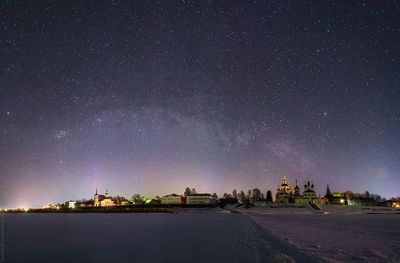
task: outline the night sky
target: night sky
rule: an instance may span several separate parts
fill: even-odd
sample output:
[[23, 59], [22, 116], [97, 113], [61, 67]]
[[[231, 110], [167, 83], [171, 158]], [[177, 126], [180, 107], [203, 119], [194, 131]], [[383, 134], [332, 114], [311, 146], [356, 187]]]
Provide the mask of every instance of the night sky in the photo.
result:
[[285, 174], [291, 184], [297, 179], [302, 186], [306, 180], [314, 181], [318, 193], [325, 194], [326, 183], [335, 191], [372, 192], [387, 197], [400, 195], [400, 3], [396, 1], [189, 1], [0, 1], [0, 207], [35, 206], [81, 198], [92, 198], [96, 188], [103, 193], [107, 188], [111, 195], [123, 195], [129, 198], [135, 193], [158, 195], [183, 192], [186, 186], [195, 187], [198, 192], [222, 193], [257, 187], [264, 192], [275, 189]]

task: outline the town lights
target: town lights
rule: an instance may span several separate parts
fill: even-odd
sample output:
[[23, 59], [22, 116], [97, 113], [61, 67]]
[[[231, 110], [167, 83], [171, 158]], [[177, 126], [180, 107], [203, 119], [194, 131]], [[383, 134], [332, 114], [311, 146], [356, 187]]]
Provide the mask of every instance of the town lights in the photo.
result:
[[340, 203], [343, 204], [345, 200], [344, 199], [340, 199]]

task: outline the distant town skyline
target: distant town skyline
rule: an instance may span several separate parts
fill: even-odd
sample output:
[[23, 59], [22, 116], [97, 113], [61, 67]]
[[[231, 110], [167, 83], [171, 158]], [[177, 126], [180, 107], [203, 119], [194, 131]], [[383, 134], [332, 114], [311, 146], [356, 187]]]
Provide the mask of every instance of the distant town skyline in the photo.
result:
[[[323, 192], [319, 191], [315, 186], [313, 182], [309, 180], [302, 185], [296, 178], [293, 188], [286, 176], [283, 176], [283, 181], [274, 189], [260, 187], [242, 188], [235, 188], [230, 191], [226, 191], [222, 193], [200, 190], [200, 192], [194, 187], [187, 186], [184, 191], [170, 192], [168, 194], [162, 193], [157, 193], [149, 195], [137, 192], [125, 195], [120, 193], [116, 193], [111, 196], [107, 187], [103, 195], [96, 186], [94, 195], [91, 197], [70, 198], [66, 200], [59, 201], [51, 200], [44, 204], [38, 205], [37, 200], [29, 200], [23, 204], [31, 203], [35, 205], [21, 205], [13, 207], [0, 207], [2, 209], [10, 208], [11, 209], [23, 209], [26, 211], [31, 208], [59, 208], [59, 205], [65, 204], [71, 208], [71, 201], [75, 205], [76, 201], [83, 201], [85, 207], [89, 205], [94, 207], [101, 206], [111, 206], [120, 205], [124, 206], [136, 202], [135, 199], [140, 198], [141, 202], [156, 200], [161, 200], [161, 204], [171, 203], [176, 204], [184, 201], [176, 199], [187, 195], [204, 196], [208, 201], [213, 200], [213, 204], [219, 198], [233, 198], [237, 199], [250, 198], [250, 195], [258, 196], [264, 202], [270, 192], [271, 196], [271, 202], [277, 203], [316, 204], [327, 204], [332, 201], [327, 202], [332, 193], [336, 194], [336, 199], [345, 202], [347, 200], [342, 198], [349, 194], [359, 196], [370, 198], [378, 203], [384, 201], [386, 205], [387, 200], [397, 200], [400, 196], [385, 197], [378, 193], [370, 192], [367, 190], [359, 192], [355, 192], [350, 189], [343, 191], [336, 191], [336, 189], [330, 189], [328, 184]], [[241, 194], [245, 195], [241, 197], [234, 197]], [[349, 202], [354, 205], [355, 200]], [[163, 200], [164, 197], [168, 200]]]
[[273, 204], [300, 207], [306, 206], [316, 210], [320, 210], [320, 206], [330, 205], [351, 206], [386, 206], [398, 208], [400, 196], [394, 196], [390, 198], [386, 198], [376, 193], [371, 193], [367, 190], [361, 193], [354, 192], [350, 190], [344, 192], [332, 191], [327, 184], [324, 193], [318, 193], [313, 182], [308, 180], [303, 186], [296, 179], [294, 185], [290, 184], [286, 176], [283, 176], [282, 181], [275, 191], [269, 190], [264, 191], [257, 187], [249, 189], [234, 189], [230, 192], [225, 192], [220, 195], [206, 191], [200, 192], [195, 188], [186, 187], [183, 193], [176, 192], [168, 194], [157, 194], [152, 196], [148, 196], [137, 193], [128, 196], [119, 194], [112, 195], [106, 188], [104, 194], [96, 188], [94, 195], [90, 198], [85, 197], [66, 200], [59, 202], [49, 202], [40, 206], [0, 207], [0, 212], [16, 212], [41, 211], [41, 209], [60, 212], [71, 209], [77, 212], [82, 211], [74, 209], [94, 209], [104, 207], [115, 208], [115, 211], [122, 207], [156, 207], [174, 205], [206, 205], [219, 206], [223, 209], [226, 204], [236, 204], [248, 206], [265, 206]]
[[312, 180], [318, 193], [323, 193], [327, 184], [335, 191], [372, 192], [387, 198], [399, 195], [400, 175], [400, 41], [399, 4], [394, 1], [307, 1], [289, 2], [275, 1], [161, 1], [97, 2], [1, 1], [0, 10], [0, 207], [27, 207], [91, 196], [95, 188], [130, 197], [134, 192], [149, 195], [179, 193], [188, 186], [219, 195], [233, 190], [258, 188], [275, 191], [284, 175], [293, 185], [296, 178], [300, 185]]

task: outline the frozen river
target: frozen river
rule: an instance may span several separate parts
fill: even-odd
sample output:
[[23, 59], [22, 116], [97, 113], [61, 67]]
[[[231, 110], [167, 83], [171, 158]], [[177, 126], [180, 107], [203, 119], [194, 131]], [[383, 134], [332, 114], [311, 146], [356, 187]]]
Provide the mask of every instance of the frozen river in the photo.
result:
[[251, 216], [257, 224], [261, 225], [267, 232], [275, 236], [310, 256], [323, 262], [400, 262], [400, 214], [323, 214], [318, 214], [284, 215], [280, 214], [265, 216], [267, 215], [253, 215]]
[[26, 214], [4, 214], [4, 248], [5, 262], [294, 262], [326, 262], [354, 261], [379, 262], [399, 262], [400, 215], [367, 215], [347, 217], [343, 215], [305, 214], [307, 215], [263, 214], [233, 214], [217, 209], [205, 209], [190, 213], [170, 214]]

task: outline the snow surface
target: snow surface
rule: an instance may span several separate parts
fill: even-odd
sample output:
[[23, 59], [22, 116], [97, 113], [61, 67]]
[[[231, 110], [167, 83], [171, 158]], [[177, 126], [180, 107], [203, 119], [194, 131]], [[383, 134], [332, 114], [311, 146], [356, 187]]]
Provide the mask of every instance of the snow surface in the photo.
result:
[[210, 212], [203, 209], [204, 213], [194, 210], [189, 213], [171, 214], [100, 214], [7, 214], [5, 222], [5, 254], [6, 262], [114, 262], [266, 262], [292, 262], [288, 257], [272, 249], [268, 242], [263, 240], [259, 235], [247, 216], [222, 212]]
[[318, 211], [307, 208], [284, 208], [280, 209], [268, 208], [236, 209], [230, 207], [239, 213], [232, 213], [227, 210], [215, 209], [183, 209], [175, 214], [53, 214], [5, 214], [5, 262], [227, 262], [400, 262], [400, 215], [395, 213], [371, 214], [366, 210], [349, 212], [344, 210]]
[[381, 207], [357, 207], [323, 206], [321, 211], [313, 210], [309, 208], [299, 209], [282, 208], [274, 209], [262, 209], [258, 208], [250, 209], [235, 209], [245, 215], [249, 216], [268, 233], [280, 240], [285, 240], [287, 244], [298, 249], [302, 252], [315, 259], [322, 262], [400, 262], [400, 210]]

